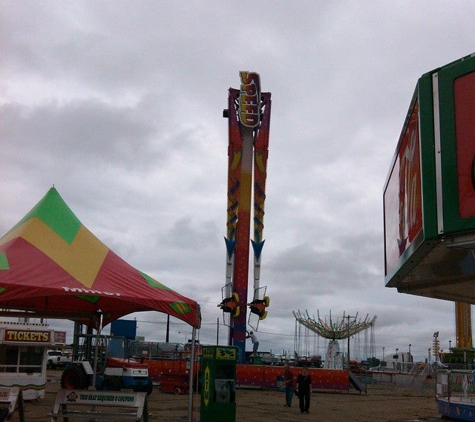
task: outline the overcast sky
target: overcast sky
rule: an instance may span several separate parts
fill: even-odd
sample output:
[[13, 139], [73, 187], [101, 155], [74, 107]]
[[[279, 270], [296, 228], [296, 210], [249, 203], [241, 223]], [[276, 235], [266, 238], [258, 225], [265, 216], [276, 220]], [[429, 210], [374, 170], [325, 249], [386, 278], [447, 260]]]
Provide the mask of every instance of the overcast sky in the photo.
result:
[[[423, 73], [475, 52], [475, 2], [467, 0], [437, 1], [220, 1], [52, 1], [0, 0], [0, 191], [0, 237], [17, 222], [54, 186], [85, 226], [127, 262], [202, 305], [203, 325], [199, 333], [202, 343], [216, 342], [221, 288], [225, 282], [225, 252], [227, 184], [227, 122], [222, 116], [230, 87], [239, 88], [239, 70], [260, 72], [262, 91], [272, 93], [272, 104], [261, 279], [271, 301], [268, 317], [259, 326], [260, 351], [294, 351], [295, 321], [291, 311], [306, 310], [312, 315], [378, 315], [375, 328], [376, 356], [411, 346], [416, 359], [426, 358], [435, 331], [439, 331], [442, 349], [455, 339], [454, 303], [402, 294], [384, 286], [382, 196], [384, 183], [417, 80]], [[153, 313], [136, 314], [139, 332], [150, 340], [164, 341], [166, 315]], [[170, 338], [181, 343], [190, 337], [191, 328], [172, 320]], [[226, 326], [219, 327], [220, 343], [226, 343]]]

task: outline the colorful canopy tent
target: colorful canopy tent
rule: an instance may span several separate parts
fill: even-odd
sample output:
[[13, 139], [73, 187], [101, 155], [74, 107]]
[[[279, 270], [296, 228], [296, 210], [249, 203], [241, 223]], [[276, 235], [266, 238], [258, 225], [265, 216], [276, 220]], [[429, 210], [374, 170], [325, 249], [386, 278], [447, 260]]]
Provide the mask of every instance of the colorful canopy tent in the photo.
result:
[[102, 314], [104, 325], [129, 313], [144, 311], [158, 311], [174, 316], [196, 328], [200, 327], [200, 308], [196, 302], [179, 294], [147, 275], [130, 266], [93, 235], [79, 220], [63, 200], [55, 188], [51, 188], [41, 201], [16, 225], [0, 239], [0, 310], [7, 310], [10, 315], [13, 310], [26, 312], [26, 316], [70, 319], [97, 328], [98, 322], [97, 314]]

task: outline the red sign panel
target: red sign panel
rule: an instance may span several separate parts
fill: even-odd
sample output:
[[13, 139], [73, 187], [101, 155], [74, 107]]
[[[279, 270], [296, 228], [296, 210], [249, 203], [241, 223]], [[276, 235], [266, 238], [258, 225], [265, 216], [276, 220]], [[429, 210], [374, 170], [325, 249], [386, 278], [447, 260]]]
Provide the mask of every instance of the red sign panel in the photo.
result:
[[454, 84], [455, 120], [457, 160], [457, 171], [459, 202], [459, 211], [461, 219], [475, 216], [475, 173], [474, 175], [475, 154], [475, 71], [455, 79]]
[[402, 254], [406, 251], [421, 231], [423, 226], [422, 221], [421, 174], [419, 133], [418, 104], [416, 101], [406, 127], [384, 194], [385, 237], [386, 275], [394, 268]]
[[54, 343], [57, 344], [66, 344], [66, 332], [64, 331], [54, 331]]

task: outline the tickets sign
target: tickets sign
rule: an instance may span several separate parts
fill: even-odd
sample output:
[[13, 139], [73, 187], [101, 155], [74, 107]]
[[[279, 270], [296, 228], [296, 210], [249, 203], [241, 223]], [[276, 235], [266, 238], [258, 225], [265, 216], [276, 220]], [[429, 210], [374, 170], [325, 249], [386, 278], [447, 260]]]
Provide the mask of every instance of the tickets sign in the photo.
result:
[[47, 330], [33, 330], [11, 329], [4, 329], [4, 342], [31, 343], [51, 343], [51, 331]]

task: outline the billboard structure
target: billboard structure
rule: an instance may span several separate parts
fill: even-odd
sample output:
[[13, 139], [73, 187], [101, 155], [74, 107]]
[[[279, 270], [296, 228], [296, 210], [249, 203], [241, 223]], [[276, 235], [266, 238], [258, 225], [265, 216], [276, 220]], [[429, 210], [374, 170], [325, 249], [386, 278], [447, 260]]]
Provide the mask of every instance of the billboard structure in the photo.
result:
[[[259, 74], [254, 72], [240, 72], [241, 84], [240, 89], [229, 88], [228, 108], [224, 110], [224, 117], [228, 118], [228, 134], [229, 138], [228, 155], [227, 231], [225, 239], [226, 247], [226, 283], [222, 290], [222, 302], [218, 305], [223, 311], [229, 330], [228, 344], [239, 348], [239, 363], [245, 363], [245, 343], [247, 335], [247, 323], [257, 331], [259, 321], [266, 317], [269, 299], [266, 295], [266, 287], [260, 287], [260, 269], [262, 249], [264, 245], [263, 232], [265, 193], [271, 106], [271, 93], [261, 93]], [[250, 244], [252, 244], [254, 255], [254, 294], [251, 302], [247, 304]], [[251, 218], [253, 217], [254, 239], [250, 239]], [[250, 310], [249, 321], [247, 321], [247, 306]], [[253, 201], [253, 213], [250, 207]]]
[[386, 287], [396, 287], [399, 292], [475, 304], [475, 53], [421, 76], [417, 83], [385, 184], [383, 196], [384, 222], [385, 280]]

